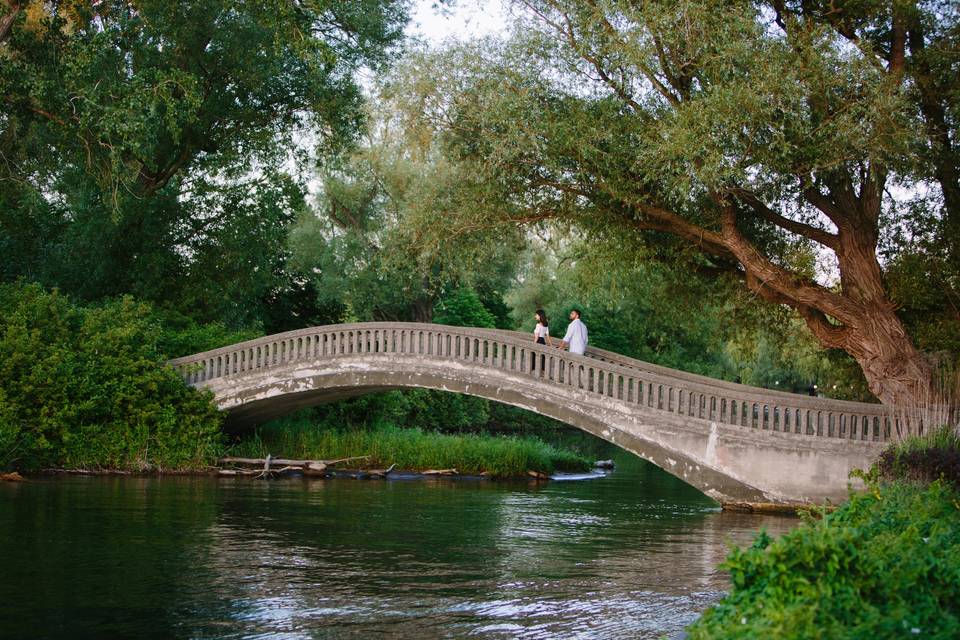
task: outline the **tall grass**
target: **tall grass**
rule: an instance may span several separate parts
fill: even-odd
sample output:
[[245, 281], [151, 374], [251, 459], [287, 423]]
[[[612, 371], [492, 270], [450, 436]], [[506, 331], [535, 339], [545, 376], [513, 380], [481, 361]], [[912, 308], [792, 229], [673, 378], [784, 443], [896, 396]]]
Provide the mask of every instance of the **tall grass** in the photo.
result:
[[908, 404], [890, 406], [888, 412], [893, 429], [894, 440], [898, 442], [906, 442], [935, 433], [947, 428], [960, 438], [960, 364], [948, 360], [933, 363], [935, 371], [934, 381], [932, 387], [921, 392]]
[[486, 474], [496, 477], [524, 476], [529, 471], [551, 473], [558, 471], [580, 471], [590, 469], [591, 462], [577, 453], [560, 449], [531, 437], [506, 437], [483, 434], [445, 434], [389, 425], [381, 425], [366, 429], [320, 427], [305, 418], [291, 418], [275, 422], [260, 429], [252, 436], [231, 447], [230, 454], [245, 457], [264, 457], [268, 454], [299, 459], [336, 459], [359, 456], [370, 456], [355, 466], [362, 468], [384, 468], [394, 464], [400, 469], [418, 471], [455, 468], [462, 474]]

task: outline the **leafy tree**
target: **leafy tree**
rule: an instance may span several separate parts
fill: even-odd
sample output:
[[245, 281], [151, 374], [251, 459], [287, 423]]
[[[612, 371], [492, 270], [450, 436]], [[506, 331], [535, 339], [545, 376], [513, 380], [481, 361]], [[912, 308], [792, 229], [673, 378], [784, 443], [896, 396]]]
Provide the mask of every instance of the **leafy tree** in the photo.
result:
[[407, 1], [370, 0], [286, 2], [115, 0], [93, 3], [79, 0], [29, 1], [1, 0], [0, 7], [0, 165], [0, 246], [12, 259], [2, 265], [0, 275], [8, 280], [23, 276], [58, 286], [89, 301], [126, 292], [186, 311], [202, 319], [221, 319], [233, 326], [257, 324], [284, 326], [284, 321], [269, 314], [279, 308], [298, 309], [304, 318], [317, 316], [319, 310], [302, 308], [309, 283], [286, 269], [286, 229], [304, 208], [302, 182], [279, 168], [312, 162], [312, 153], [296, 140], [313, 140], [320, 155], [353, 144], [364, 120], [363, 98], [354, 76], [360, 67], [379, 68], [393, 56], [407, 16]]
[[477, 293], [471, 289], [461, 287], [441, 298], [434, 315], [434, 321], [440, 324], [455, 326], [495, 328], [496, 324], [496, 318], [484, 305]]
[[362, 146], [325, 164], [321, 173], [322, 186], [313, 210], [302, 215], [290, 233], [291, 266], [312, 279], [321, 297], [321, 306], [341, 302], [347, 308], [346, 317], [359, 320], [396, 320], [430, 322], [441, 295], [465, 287], [483, 296], [483, 303], [498, 312], [501, 325], [507, 320], [500, 293], [508, 287], [526, 241], [520, 229], [496, 230], [465, 226], [453, 228], [442, 241], [422, 232], [423, 224], [448, 224], [445, 219], [457, 220], [454, 212], [475, 210], [478, 204], [460, 189], [463, 167], [440, 158], [431, 141], [409, 140], [395, 121], [401, 113], [388, 87], [380, 87], [375, 108], [371, 107], [369, 132]]
[[[949, 168], [956, 165], [956, 62], [937, 52], [956, 46], [957, 8], [947, 3], [841, 3], [840, 11], [827, 11], [825, 3], [777, 3], [696, 1], [627, 3], [520, 0], [522, 28], [514, 41], [453, 49], [410, 62], [419, 81], [406, 83], [410, 126], [442, 136], [448, 156], [469, 165], [465, 185], [485, 207], [457, 225], [555, 221], [585, 230], [594, 238], [639, 237], [652, 255], [687, 265], [691, 271], [730, 274], [763, 300], [795, 309], [822, 346], [846, 350], [861, 367], [873, 393], [885, 403], [911, 403], [934, 393], [932, 368], [912, 340], [896, 310], [878, 253], [879, 241], [903, 220], [900, 193], [931, 179], [937, 188], [924, 215], [949, 220]], [[826, 256], [839, 273], [838, 287], [825, 286], [817, 276], [818, 256]], [[939, 126], [924, 100], [936, 100], [944, 118]], [[933, 237], [954, 238], [945, 224], [933, 224]]]

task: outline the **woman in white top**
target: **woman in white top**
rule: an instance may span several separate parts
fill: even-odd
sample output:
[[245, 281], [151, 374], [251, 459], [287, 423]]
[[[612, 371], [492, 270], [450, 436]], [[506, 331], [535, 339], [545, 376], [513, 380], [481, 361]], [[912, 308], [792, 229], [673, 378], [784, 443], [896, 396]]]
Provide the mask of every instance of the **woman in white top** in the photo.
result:
[[535, 313], [535, 317], [537, 322], [534, 332], [534, 341], [538, 344], [545, 344], [549, 346], [552, 346], [549, 335], [549, 330], [547, 317], [545, 313], [542, 309], [538, 309]]
[[[538, 344], [542, 344], [552, 346], [550, 342], [549, 330], [547, 317], [545, 313], [542, 309], [538, 309], [535, 313], [537, 323], [534, 332], [534, 341]], [[536, 367], [537, 359], [535, 354], [532, 354], [531, 366], [531, 370], [536, 371]], [[540, 369], [543, 370], [545, 363], [545, 355], [540, 355]]]

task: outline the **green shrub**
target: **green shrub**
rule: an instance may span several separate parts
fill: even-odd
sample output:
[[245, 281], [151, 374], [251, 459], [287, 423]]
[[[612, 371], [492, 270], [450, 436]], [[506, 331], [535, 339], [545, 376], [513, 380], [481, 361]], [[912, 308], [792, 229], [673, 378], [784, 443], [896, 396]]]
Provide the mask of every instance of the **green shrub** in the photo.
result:
[[942, 478], [960, 489], [960, 433], [948, 426], [944, 426], [927, 435], [911, 437], [885, 450], [881, 455], [877, 463], [877, 475], [886, 480], [895, 480], [899, 479], [922, 482], [928, 482]]
[[690, 639], [749, 638], [834, 638], [874, 640], [913, 637], [950, 639], [960, 637], [960, 493], [948, 484], [939, 482], [923, 487], [909, 483], [896, 483], [873, 489], [867, 494], [853, 494], [846, 504], [818, 521], [811, 519], [774, 542], [763, 531], [749, 549], [732, 551], [723, 566], [730, 571], [733, 584], [731, 593], [708, 611], [688, 630]]
[[70, 467], [142, 470], [154, 468], [190, 468], [204, 465], [218, 452], [221, 417], [207, 395], [188, 388], [171, 368], [164, 366], [164, 356], [159, 347], [162, 330], [148, 307], [125, 298], [97, 307], [78, 307], [56, 292], [46, 292], [37, 285], [0, 285], [0, 467], [15, 467], [28, 470], [44, 467]]

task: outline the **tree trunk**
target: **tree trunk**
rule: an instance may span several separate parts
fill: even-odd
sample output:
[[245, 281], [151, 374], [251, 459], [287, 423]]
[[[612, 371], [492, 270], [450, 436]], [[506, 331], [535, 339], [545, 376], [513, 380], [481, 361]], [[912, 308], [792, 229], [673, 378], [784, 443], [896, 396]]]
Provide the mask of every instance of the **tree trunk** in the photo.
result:
[[0, 45], [9, 38], [14, 23], [22, 10], [24, 2], [14, 1], [8, 4], [8, 11], [4, 14], [0, 16]]
[[[936, 400], [932, 367], [906, 334], [901, 321], [890, 308], [876, 307], [865, 307], [862, 325], [851, 328], [841, 348], [851, 355], [861, 367], [871, 391], [881, 402], [896, 411], [925, 405]], [[817, 335], [817, 328], [811, 326], [812, 331]]]
[[841, 345], [860, 365], [872, 393], [885, 404], [896, 410], [920, 406], [933, 401], [936, 393], [933, 368], [922, 353], [914, 345], [887, 294], [876, 252], [878, 233], [876, 225], [864, 216], [851, 216], [855, 223], [839, 232], [837, 255], [841, 277], [842, 296], [852, 304], [854, 314], [843, 319], [846, 329]]

